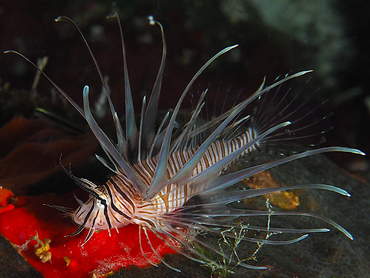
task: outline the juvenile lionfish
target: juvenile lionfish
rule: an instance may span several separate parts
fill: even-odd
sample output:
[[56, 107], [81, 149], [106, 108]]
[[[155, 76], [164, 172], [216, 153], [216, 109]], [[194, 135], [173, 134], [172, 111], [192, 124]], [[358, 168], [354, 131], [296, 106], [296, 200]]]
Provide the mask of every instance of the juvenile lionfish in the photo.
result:
[[[277, 244], [282, 245], [294, 243], [306, 238], [309, 233], [320, 232], [329, 232], [328, 228], [302, 229], [244, 226], [244, 229], [260, 232], [268, 232], [272, 235], [291, 233], [303, 234], [292, 239], [275, 240], [268, 238], [256, 238], [245, 235], [241, 237], [234, 232], [243, 217], [282, 215], [306, 216], [319, 219], [331, 225], [352, 239], [351, 234], [344, 228], [330, 219], [312, 213], [261, 211], [236, 208], [229, 204], [245, 199], [285, 190], [302, 189], [321, 189], [338, 193], [345, 196], [351, 196], [348, 192], [335, 186], [323, 184], [314, 184], [243, 190], [232, 186], [238, 182], [260, 172], [282, 164], [313, 155], [329, 152], [345, 152], [365, 155], [360, 150], [342, 147], [327, 147], [300, 152], [276, 161], [269, 162], [225, 174], [225, 170], [233, 163], [249, 152], [254, 152], [276, 131], [284, 132], [291, 122], [287, 120], [258, 130], [251, 123], [249, 128], [240, 128], [252, 120], [250, 116], [240, 116], [246, 107], [269, 91], [287, 81], [308, 74], [311, 70], [288, 75], [269, 86], [263, 82], [256, 92], [227, 111], [209, 121], [200, 121], [200, 115], [205, 103], [206, 89], [201, 95], [187, 122], [180, 129], [177, 120], [181, 105], [194, 82], [205, 69], [216, 59], [238, 45], [228, 46], [216, 54], [203, 65], [190, 81], [182, 93], [174, 109], [166, 114], [158, 128], [155, 124], [166, 57], [166, 44], [162, 25], [149, 16], [150, 25], [159, 25], [162, 38], [162, 55], [159, 70], [149, 100], [143, 97], [140, 122], [137, 127], [126, 62], [126, 56], [121, 24], [116, 12], [112, 16], [117, 19], [121, 35], [125, 88], [125, 122], [123, 128], [112, 102], [109, 89], [88, 44], [77, 25], [67, 17], [58, 17], [55, 21], [69, 21], [77, 29], [89, 51], [100, 77], [108, 101], [116, 132], [117, 142], [108, 137], [97, 123], [92, 114], [89, 102], [89, 86], [83, 87], [83, 108], [80, 107], [39, 68], [38, 69], [64, 97], [85, 119], [107, 156], [108, 160], [96, 155], [97, 159], [114, 174], [105, 184], [97, 184], [86, 179], [74, 176], [70, 170], [62, 167], [78, 186], [89, 193], [88, 200], [84, 203], [76, 198], [80, 206], [76, 209], [53, 205], [48, 205], [65, 213], [80, 227], [69, 236], [76, 236], [84, 229], [90, 229], [83, 243], [87, 244], [95, 231], [117, 229], [130, 224], [139, 224], [139, 242], [142, 254], [150, 261], [143, 250], [141, 242], [145, 239], [158, 259], [175, 271], [179, 270], [167, 264], [154, 248], [148, 235], [149, 230], [174, 250], [195, 261], [217, 267], [218, 263], [210, 256], [201, 251], [201, 248], [219, 256], [225, 256], [225, 252], [196, 237], [199, 232], [206, 232], [225, 237], [262, 244]], [[254, 269], [266, 269], [250, 265], [237, 256], [233, 256], [231, 260], [236, 265]], [[18, 54], [36, 67], [31, 61], [18, 52], [10, 50], [5, 52]]]

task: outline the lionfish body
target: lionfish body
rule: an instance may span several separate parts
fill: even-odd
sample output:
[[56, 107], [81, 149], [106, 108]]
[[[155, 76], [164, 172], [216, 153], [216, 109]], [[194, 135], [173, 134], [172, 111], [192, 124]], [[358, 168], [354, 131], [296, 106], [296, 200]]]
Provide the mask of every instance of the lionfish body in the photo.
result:
[[[62, 166], [65, 171], [79, 186], [90, 194], [88, 200], [84, 203], [76, 198], [80, 205], [76, 210], [53, 205], [49, 205], [67, 213], [79, 227], [72, 235], [76, 235], [86, 228], [89, 232], [83, 244], [87, 243], [96, 230], [106, 230], [117, 229], [131, 223], [139, 225], [139, 243], [141, 248], [141, 233], [144, 232], [149, 246], [162, 262], [174, 270], [158, 254], [152, 245], [146, 231], [151, 231], [175, 250], [189, 258], [202, 263], [217, 264], [212, 259], [193, 247], [192, 241], [222, 257], [226, 254], [193, 236], [191, 230], [210, 232], [221, 236], [223, 230], [237, 226], [239, 217], [282, 215], [303, 215], [317, 218], [333, 226], [352, 239], [351, 234], [338, 224], [324, 217], [308, 213], [288, 212], [254, 211], [234, 208], [228, 204], [247, 198], [251, 198], [279, 191], [304, 188], [322, 189], [349, 196], [345, 190], [330, 185], [314, 184], [243, 190], [231, 187], [236, 183], [257, 173], [291, 161], [316, 154], [334, 151], [363, 154], [361, 151], [343, 147], [328, 147], [301, 152], [281, 159], [225, 174], [224, 171], [233, 163], [248, 152], [253, 152], [276, 131], [283, 132], [291, 123], [288, 118], [278, 124], [265, 125], [263, 129], [257, 131], [253, 125], [243, 131], [240, 127], [252, 119], [248, 116], [244, 117], [240, 115], [249, 104], [269, 91], [287, 81], [310, 72], [306, 71], [287, 76], [264, 88], [264, 82], [254, 94], [208, 122], [199, 121], [207, 91], [203, 92], [188, 121], [179, 129], [176, 122], [181, 104], [197, 77], [217, 58], [237, 46], [227, 47], [215, 55], [199, 69], [182, 93], [173, 111], [167, 113], [158, 128], [154, 128], [166, 55], [166, 46], [162, 26], [150, 17], [150, 24], [157, 23], [161, 30], [163, 45], [161, 62], [156, 80], [149, 100], [143, 99], [140, 124], [136, 124], [126, 62], [124, 43], [122, 37], [122, 42], [125, 88], [125, 123], [123, 128], [112, 103], [109, 90], [87, 43], [75, 23], [66, 17], [59, 17], [56, 21], [66, 20], [71, 22], [81, 35], [93, 59], [101, 79], [108, 101], [114, 122], [117, 138], [116, 143], [106, 135], [96, 122], [91, 112], [89, 102], [89, 86], [83, 88], [83, 108], [79, 107], [75, 102], [40, 70], [40, 71], [86, 120], [90, 128], [98, 140], [108, 159], [96, 156], [99, 161], [115, 174], [104, 184], [98, 185], [86, 179], [78, 178]], [[257, 239], [246, 236], [242, 240], [269, 244], [290, 244], [301, 240], [312, 232], [326, 232], [330, 229], [300, 229], [266, 228], [247, 226], [252, 230], [270, 232], [276, 235], [280, 233], [302, 234], [290, 240]], [[251, 266], [234, 257], [234, 264], [249, 268], [262, 269], [265, 267]], [[6, 51], [19, 54], [31, 63], [26, 57], [14, 51]], [[236, 237], [231, 233], [227, 234], [231, 237]], [[118, 19], [119, 26], [122, 34], [121, 26]]]
[[[192, 187], [192, 183], [182, 184], [169, 184], [148, 201], [144, 201], [134, 189], [135, 187], [130, 181], [128, 177], [123, 174], [119, 174], [110, 178], [107, 183], [99, 187], [100, 199], [96, 199], [92, 194], [86, 203], [82, 203], [71, 215], [74, 222], [85, 227], [100, 230], [108, 230], [114, 228], [119, 228], [128, 224], [133, 223], [145, 226], [151, 228], [158, 228], [161, 224], [156, 220], [160, 215], [172, 212], [181, 207], [192, 197], [204, 191], [203, 185]], [[243, 134], [231, 140], [225, 141], [217, 141], [211, 144], [197, 164], [190, 178], [195, 177], [222, 159], [226, 157], [236, 150], [246, 145], [252, 140], [248, 131]], [[186, 150], [178, 151], [171, 153], [168, 158], [167, 179], [169, 180], [174, 177], [195, 153], [197, 149], [193, 147]], [[158, 156], [152, 158], [148, 158], [144, 161], [131, 166], [149, 190], [158, 162]], [[106, 206], [102, 205], [101, 198], [106, 202]], [[255, 147], [250, 147], [246, 152], [251, 150]]]

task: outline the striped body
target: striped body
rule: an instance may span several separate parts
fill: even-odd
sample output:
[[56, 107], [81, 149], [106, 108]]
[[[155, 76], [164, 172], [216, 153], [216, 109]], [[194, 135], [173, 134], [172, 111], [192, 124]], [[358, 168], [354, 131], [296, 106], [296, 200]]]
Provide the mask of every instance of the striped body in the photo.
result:
[[[212, 143], [198, 163], [193, 171], [192, 175], [193, 177], [215, 164], [223, 158], [229, 155], [236, 150], [250, 142], [256, 138], [256, 132], [249, 128], [246, 132], [231, 140], [216, 141]], [[153, 201], [157, 213], [163, 213], [170, 212], [179, 208], [189, 200], [188, 196], [192, 196], [204, 190], [201, 186], [193, 188], [190, 183], [186, 185], [181, 185], [171, 184], [164, 188], [162, 190]], [[192, 156], [196, 149], [192, 148], [190, 149], [173, 153], [169, 156], [168, 175], [168, 179], [172, 178], [177, 173], [178, 173], [185, 164]], [[248, 149], [238, 157], [234, 159], [234, 161], [246, 153], [256, 149], [257, 145]], [[226, 170], [232, 164], [230, 163], [222, 170]], [[160, 197], [162, 196], [167, 196], [164, 198]]]
[[[158, 223], [156, 219], [158, 215], [168, 213], [180, 208], [189, 200], [189, 196], [193, 196], [203, 191], [203, 187], [197, 187], [193, 188], [190, 183], [185, 185], [181, 184], [170, 184], [162, 189], [156, 196], [149, 201], [143, 201], [128, 178], [124, 175], [115, 175], [99, 188], [108, 205], [106, 210], [91, 194], [86, 203], [79, 206], [72, 215], [74, 222], [79, 225], [83, 225], [87, 228], [93, 228], [97, 230], [108, 230], [114, 228], [120, 228], [130, 223], [134, 223], [150, 227], [157, 227]], [[236, 150], [247, 144], [256, 137], [256, 133], [254, 130], [249, 129], [237, 137], [230, 140], [220, 140], [212, 143], [198, 163], [193, 171], [192, 176], [195, 176], [216, 163]], [[190, 158], [194, 155], [196, 148], [191, 148], [186, 150], [171, 153], [168, 160], [168, 180], [175, 176]], [[158, 156], [133, 165], [133, 169], [145, 184], [149, 186], [151, 184], [158, 160]], [[254, 146], [249, 148], [243, 153], [240, 156], [258, 147], [258, 143]], [[232, 163], [230, 163], [223, 169], [225, 170]]]

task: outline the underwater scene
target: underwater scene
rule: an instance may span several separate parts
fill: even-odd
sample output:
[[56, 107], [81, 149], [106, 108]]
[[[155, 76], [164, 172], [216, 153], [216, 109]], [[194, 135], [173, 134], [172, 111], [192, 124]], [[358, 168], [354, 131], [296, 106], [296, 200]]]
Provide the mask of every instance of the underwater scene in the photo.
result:
[[0, 204], [0, 277], [272, 277], [367, 277], [369, 272], [370, 186], [369, 164], [370, 138], [369, 51], [368, 20], [370, 9], [363, 1], [246, 0], [190, 1], [37, 1], [23, 0], [0, 3]]

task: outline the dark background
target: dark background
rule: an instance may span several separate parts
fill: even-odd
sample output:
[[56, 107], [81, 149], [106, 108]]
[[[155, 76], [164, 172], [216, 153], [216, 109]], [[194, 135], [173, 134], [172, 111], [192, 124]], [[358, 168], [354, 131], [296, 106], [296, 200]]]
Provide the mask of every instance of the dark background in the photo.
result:
[[[168, 52], [160, 108], [165, 109], [173, 107], [179, 95], [199, 67], [209, 58], [224, 47], [238, 43], [239, 48], [219, 59], [194, 83], [192, 92], [197, 93], [208, 87], [219, 94], [214, 111], [225, 105], [233, 105], [237, 96], [244, 98], [256, 90], [265, 75], [269, 85], [279, 75], [312, 69], [309, 95], [319, 87], [319, 94], [315, 94], [312, 109], [325, 98], [329, 98], [328, 110], [335, 112], [330, 121], [333, 128], [326, 136], [328, 145], [340, 145], [357, 148], [369, 153], [369, 109], [366, 105], [366, 100], [369, 95], [369, 46], [368, 21], [370, 10], [365, 1], [221, 1], [80, 1], [4, 1], [0, 6], [0, 50], [12, 49], [19, 51], [35, 62], [39, 57], [48, 56], [49, 61], [45, 70], [48, 76], [79, 103], [81, 103], [83, 86], [88, 84], [92, 91], [92, 99], [101, 89], [101, 84], [90, 56], [75, 29], [66, 22], [55, 23], [54, 19], [60, 15], [70, 16], [77, 24], [86, 37], [98, 61], [104, 76], [108, 76], [117, 110], [122, 113], [123, 102], [122, 61], [119, 31], [116, 21], [104, 17], [114, 10], [119, 13], [123, 25], [129, 70], [134, 98], [138, 110], [143, 95], [149, 95], [159, 66], [161, 51], [161, 42], [159, 28], [148, 25], [146, 17], [152, 15], [163, 24], [166, 36]], [[22, 59], [12, 54], [0, 54], [1, 102], [1, 124], [7, 123], [15, 114], [31, 114], [24, 103], [25, 91], [31, 89], [36, 70]], [[52, 86], [42, 77], [37, 89], [36, 106], [51, 109], [46, 103], [53, 102], [50, 93]], [[357, 157], [353, 160], [339, 161], [343, 167], [354, 171], [367, 169], [367, 162]], [[190, 108], [190, 98], [184, 103]], [[5, 90], [11, 93], [5, 98]], [[54, 104], [59, 104], [58, 97]]]

